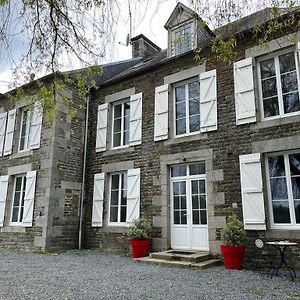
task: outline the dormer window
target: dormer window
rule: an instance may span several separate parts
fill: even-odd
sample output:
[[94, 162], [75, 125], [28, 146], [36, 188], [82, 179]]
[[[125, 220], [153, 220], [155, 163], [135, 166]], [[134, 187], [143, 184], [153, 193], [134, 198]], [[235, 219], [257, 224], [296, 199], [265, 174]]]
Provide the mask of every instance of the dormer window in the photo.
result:
[[193, 28], [192, 24], [188, 24], [183, 26], [182, 26], [172, 32], [172, 46], [171, 44], [172, 50], [172, 56], [180, 55], [181, 54], [189, 51], [193, 49], [193, 32], [192, 28]]

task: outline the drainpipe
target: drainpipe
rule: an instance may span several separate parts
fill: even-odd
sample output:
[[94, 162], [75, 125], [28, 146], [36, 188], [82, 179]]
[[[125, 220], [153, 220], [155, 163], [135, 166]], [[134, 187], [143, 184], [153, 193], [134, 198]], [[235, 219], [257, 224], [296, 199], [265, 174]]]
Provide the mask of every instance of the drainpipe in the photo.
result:
[[83, 207], [85, 192], [85, 186], [86, 166], [87, 146], [88, 129], [89, 113], [89, 106], [91, 98], [91, 88], [89, 87], [88, 91], [88, 95], [86, 107], [85, 131], [84, 140], [84, 147], [83, 160], [82, 181], [81, 191], [80, 200], [79, 222], [79, 226], [78, 245], [78, 250], [82, 250], [82, 235], [83, 211]]

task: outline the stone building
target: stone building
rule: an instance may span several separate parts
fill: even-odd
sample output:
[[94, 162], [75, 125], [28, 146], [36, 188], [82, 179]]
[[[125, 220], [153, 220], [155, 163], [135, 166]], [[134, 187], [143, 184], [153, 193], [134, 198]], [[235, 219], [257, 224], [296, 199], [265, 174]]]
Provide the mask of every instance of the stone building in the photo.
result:
[[[96, 79], [100, 89], [90, 89], [87, 159], [82, 238], [84, 248], [119, 250], [129, 248], [127, 230], [133, 219], [143, 216], [151, 220], [154, 226], [152, 244], [153, 250], [199, 250], [219, 253], [220, 231], [229, 215], [237, 214], [242, 218], [249, 237], [249, 255], [258, 232], [265, 232], [268, 239], [288, 239], [300, 242], [300, 144], [299, 62], [300, 33], [295, 25], [268, 36], [267, 47], [258, 46], [258, 39], [264, 35], [264, 29], [255, 36], [253, 30], [259, 21], [265, 29], [272, 18], [271, 9], [263, 10], [213, 31], [206, 26], [200, 26], [200, 16], [179, 2], [165, 25], [168, 32], [168, 49], [162, 50], [142, 34], [132, 39], [132, 59], [125, 63], [121, 62], [106, 66], [107, 76]], [[82, 166], [85, 114], [79, 115], [77, 122], [71, 121], [62, 107], [55, 123], [50, 129], [37, 117], [40, 130], [42, 137], [37, 148], [31, 147], [30, 136], [27, 151], [23, 152], [20, 148], [24, 120], [22, 106], [19, 107], [13, 140], [9, 124], [0, 126], [0, 147], [6, 154], [0, 158], [0, 217], [3, 223], [0, 232], [0, 244], [5, 245], [47, 249], [76, 247], [78, 239], [79, 206], [82, 177]], [[211, 52], [211, 39], [221, 31], [237, 39], [235, 63], [226, 63], [216, 60]], [[14, 199], [23, 191], [26, 177], [26, 188], [36, 173], [35, 199], [30, 201], [30, 220], [13, 224]], [[2, 100], [0, 121], [14, 114], [14, 107]], [[196, 63], [194, 51], [196, 47], [202, 48], [201, 55], [209, 60], [204, 63]], [[280, 10], [280, 18], [285, 21], [292, 15], [298, 21], [298, 14]], [[30, 193], [28, 187], [28, 196], [24, 198], [24, 213], [34, 192]], [[12, 153], [8, 154], [6, 140], [12, 144]], [[300, 254], [295, 251], [295, 263]], [[19, 205], [18, 219], [23, 208]]]

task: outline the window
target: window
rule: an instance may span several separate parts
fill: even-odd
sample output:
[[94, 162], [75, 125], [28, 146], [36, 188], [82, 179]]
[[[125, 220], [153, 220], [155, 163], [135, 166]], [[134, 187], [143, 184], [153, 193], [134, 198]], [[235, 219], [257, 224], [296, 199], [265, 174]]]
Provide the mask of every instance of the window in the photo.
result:
[[110, 197], [109, 218], [109, 223], [125, 223], [126, 221], [127, 205], [127, 173], [120, 173], [116, 174], [112, 174], [110, 177], [111, 180], [110, 185]]
[[125, 146], [129, 144], [129, 135], [130, 113], [130, 103], [128, 102], [121, 102], [123, 103], [114, 104], [113, 107], [113, 137], [112, 148], [120, 147]]
[[286, 53], [281, 52], [281, 53], [271, 58], [260, 60], [258, 69], [260, 82], [260, 96], [262, 100], [263, 114], [263, 118], [268, 118], [295, 113], [300, 111], [299, 92], [299, 73], [297, 61], [297, 53], [293, 51]]
[[171, 44], [172, 50], [172, 56], [180, 55], [181, 54], [189, 51], [193, 49], [192, 28], [192, 24], [187, 24], [189, 25], [182, 26], [172, 32], [172, 46]]
[[179, 135], [191, 133], [195, 132], [199, 132], [200, 128], [200, 118], [199, 95], [199, 84], [198, 80], [194, 80], [174, 86], [174, 106], [175, 117], [174, 115], [175, 123], [175, 135]]
[[13, 224], [18, 224], [22, 223], [23, 219], [24, 205], [24, 201], [26, 185], [26, 176], [24, 175], [20, 175], [22, 176], [17, 176], [15, 177], [14, 188], [12, 205], [11, 222]]
[[300, 153], [296, 153], [294, 154], [286, 154], [269, 156], [267, 160], [269, 179], [269, 195], [273, 223], [275, 226], [282, 225], [300, 226]]
[[29, 147], [29, 143], [30, 125], [31, 115], [30, 111], [26, 110], [22, 110], [20, 127], [19, 144], [19, 151], [27, 150]]

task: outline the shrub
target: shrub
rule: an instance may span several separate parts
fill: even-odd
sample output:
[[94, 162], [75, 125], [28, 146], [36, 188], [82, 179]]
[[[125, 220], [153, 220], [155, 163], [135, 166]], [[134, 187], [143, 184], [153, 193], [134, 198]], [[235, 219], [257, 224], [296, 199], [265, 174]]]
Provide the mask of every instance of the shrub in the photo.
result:
[[229, 217], [227, 222], [224, 228], [222, 229], [221, 234], [221, 238], [226, 246], [239, 246], [245, 239], [246, 241], [246, 232], [244, 228], [243, 223], [238, 219], [236, 215], [233, 215]]
[[133, 240], [144, 240], [149, 239], [151, 234], [152, 228], [150, 221], [144, 218], [138, 218], [140, 219], [135, 219], [132, 224], [129, 228], [128, 232], [128, 236]]

